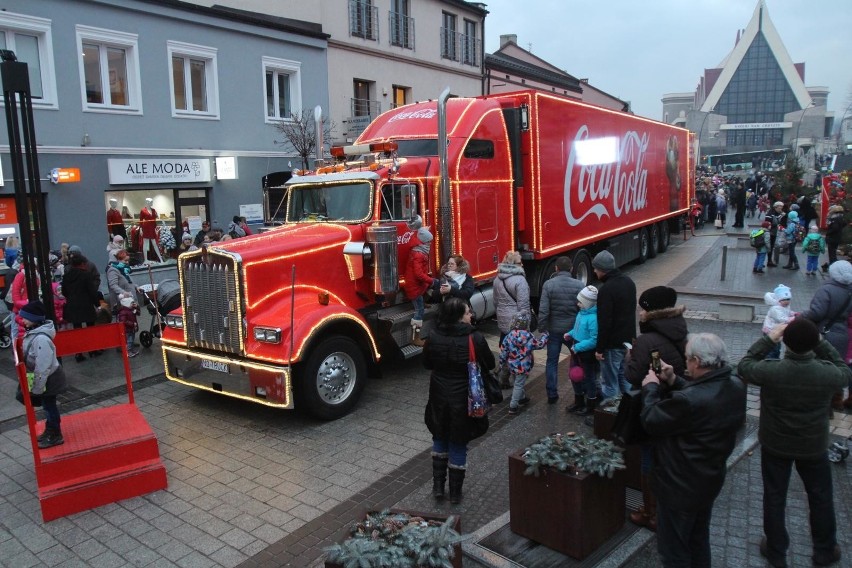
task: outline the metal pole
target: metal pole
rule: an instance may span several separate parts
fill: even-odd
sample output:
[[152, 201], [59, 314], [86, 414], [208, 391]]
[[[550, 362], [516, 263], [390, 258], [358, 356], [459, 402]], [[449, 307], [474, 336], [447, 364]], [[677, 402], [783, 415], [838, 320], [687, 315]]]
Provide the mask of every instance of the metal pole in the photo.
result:
[[726, 277], [726, 267], [728, 247], [727, 244], [723, 246], [722, 255], [721, 268], [721, 272], [720, 281], [724, 281]]

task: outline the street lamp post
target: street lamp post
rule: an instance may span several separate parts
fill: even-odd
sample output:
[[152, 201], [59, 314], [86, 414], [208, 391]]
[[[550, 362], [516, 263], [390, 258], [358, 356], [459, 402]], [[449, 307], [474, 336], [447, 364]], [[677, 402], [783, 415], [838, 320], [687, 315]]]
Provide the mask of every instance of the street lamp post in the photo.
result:
[[711, 108], [705, 115], [703, 119], [700, 127], [698, 132], [699, 162], [700, 164], [701, 152], [701, 140], [703, 129], [709, 115], [713, 113], [715, 109]]
[[800, 147], [798, 143], [799, 137], [799, 133], [807, 110], [815, 106], [814, 102], [812, 100], [804, 109], [798, 125], [794, 142], [794, 154], [798, 161], [798, 151]]

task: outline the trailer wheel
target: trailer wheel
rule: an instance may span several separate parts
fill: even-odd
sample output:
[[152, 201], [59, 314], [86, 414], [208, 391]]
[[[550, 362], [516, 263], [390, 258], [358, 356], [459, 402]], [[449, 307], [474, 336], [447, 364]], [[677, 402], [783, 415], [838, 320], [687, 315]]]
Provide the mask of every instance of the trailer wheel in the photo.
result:
[[5, 349], [9, 348], [11, 346], [12, 342], [11, 336], [10, 336], [3, 334], [4, 335], [0, 335], [0, 348]]
[[301, 407], [312, 415], [323, 420], [333, 420], [341, 417], [350, 412], [359, 399], [367, 380], [366, 363], [362, 352], [353, 340], [339, 335], [327, 339], [314, 348], [306, 361], [298, 370], [296, 381], [296, 397], [297, 407]]
[[588, 285], [594, 278], [594, 274], [592, 269], [590, 256], [584, 249], [575, 254], [572, 260], [574, 277], [585, 285]]
[[660, 237], [659, 242], [659, 249], [658, 249], [660, 253], [665, 253], [670, 244], [671, 238], [671, 233], [670, 228], [669, 221], [665, 220], [660, 223], [659, 227], [660, 227], [659, 233]]
[[636, 264], [642, 264], [649, 258], [650, 240], [649, 233], [646, 227], [639, 230], [639, 254], [636, 260]]
[[649, 241], [648, 258], [655, 258], [659, 249], [660, 237], [659, 229], [657, 223], [647, 228], [649, 232]]

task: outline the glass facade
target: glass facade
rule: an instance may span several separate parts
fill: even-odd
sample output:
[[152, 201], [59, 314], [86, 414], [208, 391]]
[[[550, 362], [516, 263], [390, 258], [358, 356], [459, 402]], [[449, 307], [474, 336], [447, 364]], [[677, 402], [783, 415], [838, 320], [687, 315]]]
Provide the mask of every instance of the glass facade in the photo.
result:
[[[771, 122], [782, 122], [786, 113], [802, 110], [763, 34], [759, 32], [753, 41], [716, 106], [716, 113], [727, 116], [728, 124]], [[762, 146], [781, 145], [783, 141], [783, 129], [772, 129], [754, 130], [727, 130], [727, 146]]]

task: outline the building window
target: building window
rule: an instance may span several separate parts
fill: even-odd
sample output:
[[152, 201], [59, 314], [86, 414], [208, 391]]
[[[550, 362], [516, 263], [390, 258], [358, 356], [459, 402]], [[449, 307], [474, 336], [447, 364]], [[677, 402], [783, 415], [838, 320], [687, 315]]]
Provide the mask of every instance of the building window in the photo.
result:
[[171, 72], [170, 77], [172, 117], [190, 118], [219, 119], [217, 64], [217, 49], [172, 41], [167, 41], [167, 50]]
[[443, 11], [442, 19], [443, 25], [441, 32], [441, 57], [445, 59], [449, 59], [454, 61], [458, 61], [457, 40], [457, 33], [456, 29], [457, 21], [457, 16]]
[[477, 23], [473, 21], [464, 19], [464, 34], [460, 39], [462, 54], [461, 60], [464, 64], [477, 66], [479, 62], [479, 43], [477, 39]]
[[409, 13], [409, 0], [392, 0], [389, 16], [390, 44], [409, 49], [414, 49], [414, 18], [410, 17]]
[[374, 6], [372, 0], [349, 0], [349, 9], [350, 35], [364, 39], [378, 41], [379, 37], [378, 30], [378, 8]]
[[268, 57], [262, 57], [263, 68], [265, 101], [265, 118], [267, 123], [291, 119], [293, 113], [301, 110], [300, 62]]
[[378, 101], [372, 101], [370, 97], [371, 87], [375, 83], [356, 79], [353, 81], [354, 93], [354, 97], [352, 101], [352, 116], [357, 117], [373, 117], [379, 114], [380, 109]]
[[84, 110], [99, 112], [123, 112], [142, 113], [142, 107], [138, 52], [138, 35], [82, 26], [77, 26], [76, 31], [78, 50], [80, 57], [80, 71]]
[[50, 20], [6, 12], [0, 12], [0, 48], [14, 51], [18, 61], [27, 63], [29, 75], [31, 95], [33, 106], [39, 108], [57, 108], [57, 99], [53, 57], [53, 52]]
[[392, 104], [394, 108], [408, 104], [409, 100], [410, 88], [396, 85], [393, 85], [392, 90], [393, 95], [393, 99]]

